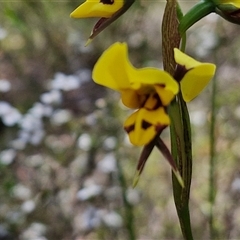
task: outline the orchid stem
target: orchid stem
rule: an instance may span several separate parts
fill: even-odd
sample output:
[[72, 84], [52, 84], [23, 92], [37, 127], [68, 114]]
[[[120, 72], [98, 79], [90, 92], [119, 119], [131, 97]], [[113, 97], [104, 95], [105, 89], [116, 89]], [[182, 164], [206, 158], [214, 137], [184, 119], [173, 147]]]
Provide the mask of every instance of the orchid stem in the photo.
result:
[[195, 5], [181, 18], [179, 26], [179, 31], [182, 36], [192, 25], [193, 25], [204, 17], [213, 12], [215, 12], [215, 5], [214, 1], [202, 0]]
[[210, 239], [215, 239], [216, 237], [216, 231], [214, 225], [214, 216], [213, 209], [215, 201], [215, 193], [216, 189], [215, 188], [214, 173], [215, 169], [216, 151], [216, 139], [215, 135], [216, 117], [216, 90], [217, 86], [216, 79], [214, 76], [212, 84], [211, 109], [211, 113], [210, 132], [210, 155], [209, 182], [209, 203], [210, 207], [209, 212], [209, 223], [210, 235]]
[[134, 223], [134, 208], [128, 201], [126, 195], [127, 185], [123, 170], [121, 166], [120, 161], [117, 161], [118, 170], [119, 174], [119, 179], [122, 189], [122, 195], [125, 213], [125, 217], [124, 218], [128, 236], [127, 239], [130, 240], [135, 240], [137, 239], [136, 234]]
[[178, 98], [174, 100], [171, 104], [169, 108], [169, 112], [171, 120], [171, 124], [170, 128], [171, 134], [171, 138], [172, 154], [176, 162], [179, 171], [183, 179], [185, 188], [182, 188], [174, 174], [172, 175], [174, 199], [183, 235], [186, 240], [192, 240], [193, 238], [191, 228], [191, 224], [189, 210], [189, 198], [191, 182], [192, 168], [192, 162], [191, 139], [191, 134], [189, 118], [188, 111], [185, 103], [182, 98], [181, 93], [179, 93]]
[[[184, 183], [184, 189], [180, 184], [174, 173], [172, 174], [173, 190], [174, 199], [178, 215], [183, 236], [187, 240], [193, 240], [189, 210], [189, 199], [192, 171], [192, 165], [191, 132], [189, 116], [186, 104], [182, 98], [181, 91], [176, 97], [171, 103], [168, 109], [171, 121], [170, 127], [171, 137], [171, 145], [172, 155], [182, 179]], [[173, 76], [175, 71], [176, 63], [174, 58], [173, 49], [175, 48], [179, 48], [181, 37], [183, 37], [185, 32], [180, 35], [179, 28], [179, 19], [181, 22], [182, 13], [177, 0], [168, 0], [164, 12], [162, 25], [163, 53], [163, 62], [164, 70], [168, 72]], [[186, 39], [183, 38], [182, 47], [185, 48], [184, 43]]]

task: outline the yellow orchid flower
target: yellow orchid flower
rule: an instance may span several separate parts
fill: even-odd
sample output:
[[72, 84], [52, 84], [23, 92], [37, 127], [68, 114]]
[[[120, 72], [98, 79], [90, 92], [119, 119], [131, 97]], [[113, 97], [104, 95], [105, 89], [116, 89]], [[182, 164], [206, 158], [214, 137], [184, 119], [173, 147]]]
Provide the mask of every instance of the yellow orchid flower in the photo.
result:
[[192, 100], [200, 94], [201, 92], [207, 85], [213, 77], [215, 73], [216, 67], [214, 64], [208, 63], [203, 63], [199, 62], [180, 51], [179, 49], [175, 48], [174, 50], [174, 54], [175, 60], [177, 64], [177, 67], [174, 78], [180, 83], [181, 90], [184, 101], [188, 102]]
[[122, 100], [124, 105], [130, 108], [138, 110], [131, 115], [124, 123], [124, 127], [129, 135], [130, 141], [132, 144], [140, 146], [147, 144], [160, 134], [163, 129], [170, 124], [170, 119], [166, 112], [166, 108], [177, 93], [178, 91], [178, 84], [167, 72], [154, 68], [145, 68], [137, 69], [131, 64], [128, 58], [128, 51], [127, 44], [117, 42], [111, 46], [104, 52], [95, 65], [93, 71], [93, 80], [97, 83], [117, 91], [121, 93]]
[[86, 0], [86, 1], [73, 11], [70, 15], [70, 17], [75, 18], [89, 18], [96, 17], [101, 19], [95, 24], [95, 25], [89, 38], [89, 42], [103, 30], [109, 25], [122, 15], [131, 6], [135, 0]]
[[124, 1], [124, 0], [98, 0], [85, 0], [87, 1], [82, 4], [71, 13], [70, 16], [74, 18], [85, 18], [94, 17], [109, 18], [116, 12], [123, 7]]

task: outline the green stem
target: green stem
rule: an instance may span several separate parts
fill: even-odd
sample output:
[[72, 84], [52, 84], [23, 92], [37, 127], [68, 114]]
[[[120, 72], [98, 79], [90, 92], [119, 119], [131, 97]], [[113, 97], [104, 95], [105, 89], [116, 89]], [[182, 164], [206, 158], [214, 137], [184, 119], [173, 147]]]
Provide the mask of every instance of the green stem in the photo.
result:
[[130, 240], [134, 240], [138, 239], [136, 237], [134, 223], [134, 211], [133, 207], [128, 201], [126, 197], [127, 184], [125, 179], [123, 171], [119, 162], [121, 161], [117, 161], [118, 168], [119, 174], [119, 179], [122, 189], [122, 194], [123, 202], [125, 209], [125, 218], [124, 218], [127, 231], [128, 237], [127, 239]]
[[191, 131], [189, 117], [187, 108], [185, 103], [182, 98], [181, 93], [179, 93], [178, 98], [172, 102], [169, 108], [169, 113], [171, 120], [171, 124], [170, 128], [171, 134], [171, 138], [172, 154], [177, 164], [180, 173], [184, 181], [185, 186], [183, 189], [180, 185], [174, 174], [172, 175], [173, 185], [173, 189], [174, 199], [183, 235], [186, 240], [192, 240], [193, 238], [191, 228], [191, 224], [189, 210], [189, 198], [191, 182], [192, 172], [192, 161], [191, 138]]
[[[187, 39], [186, 34], [186, 32], [182, 34], [181, 39], [181, 43], [180, 50], [183, 52], [185, 52]], [[179, 4], [177, 4], [177, 16], [179, 21], [181, 22], [182, 17], [183, 19], [183, 14], [181, 8]]]
[[210, 133], [210, 158], [209, 179], [209, 202], [210, 206], [209, 213], [209, 223], [210, 235], [210, 239], [215, 239], [216, 237], [216, 233], [214, 225], [214, 218], [213, 209], [215, 201], [215, 190], [214, 173], [215, 169], [216, 151], [216, 139], [215, 135], [216, 117], [216, 96], [217, 82], [215, 77], [214, 77], [212, 82], [212, 86], [211, 107], [211, 112]]
[[194, 24], [204, 17], [213, 12], [215, 12], [215, 4], [211, 1], [204, 0], [199, 2], [190, 9], [182, 18], [179, 25], [179, 31], [182, 36], [193, 24]]
[[[193, 240], [189, 210], [189, 198], [191, 181], [192, 169], [191, 133], [189, 117], [187, 107], [183, 100], [180, 92], [177, 97], [173, 100], [168, 109], [171, 120], [170, 130], [171, 132], [171, 146], [172, 154], [184, 183], [184, 189], [179, 183], [175, 175], [172, 176], [174, 199], [183, 235], [186, 240]], [[178, 27], [179, 27], [179, 18], [181, 21], [181, 10], [176, 0], [167, 0], [167, 4], [165, 10], [163, 18], [162, 28], [163, 50], [163, 60], [164, 70], [168, 72], [173, 76], [175, 71], [176, 64], [174, 59], [173, 48], [179, 48], [181, 38]], [[183, 49], [185, 40], [183, 38]]]

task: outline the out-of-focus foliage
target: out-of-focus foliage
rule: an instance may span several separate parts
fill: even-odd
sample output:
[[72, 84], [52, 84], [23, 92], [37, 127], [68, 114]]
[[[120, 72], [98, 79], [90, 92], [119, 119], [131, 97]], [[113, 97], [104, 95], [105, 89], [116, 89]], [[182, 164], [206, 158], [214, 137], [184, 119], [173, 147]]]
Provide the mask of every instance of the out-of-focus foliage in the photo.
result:
[[[161, 67], [160, 28], [163, 4], [158, 1], [147, 4], [145, 0], [130, 9], [124, 16], [98, 36], [88, 48], [83, 47], [96, 19], [79, 20], [70, 19], [69, 14], [79, 3], [72, 1], [0, 1], [0, 189], [0, 239], [7, 239], [144, 239], [180, 239], [181, 237], [171, 191], [169, 167], [157, 150], [150, 158], [137, 188], [132, 190], [131, 184], [140, 150], [130, 145], [122, 128], [122, 122], [129, 114], [119, 101], [119, 96], [93, 83], [91, 79], [91, 70], [97, 58], [104, 49], [115, 41], [128, 41], [130, 50], [130, 57], [135, 66], [150, 66]], [[215, 212], [218, 238], [231, 239], [239, 239], [240, 210], [238, 203], [240, 195], [239, 138], [240, 129], [239, 74], [240, 56], [239, 51], [239, 27], [230, 25], [214, 15], [211, 15], [190, 30], [187, 52], [200, 60], [215, 62], [218, 67], [217, 79], [218, 83], [217, 143], [216, 200]], [[194, 162], [191, 201], [192, 222], [195, 239], [209, 239], [205, 221], [208, 217], [208, 176], [209, 140], [208, 133], [211, 85], [202, 96], [192, 102], [190, 106], [193, 129]], [[165, 130], [165, 143], [169, 143], [168, 132]]]

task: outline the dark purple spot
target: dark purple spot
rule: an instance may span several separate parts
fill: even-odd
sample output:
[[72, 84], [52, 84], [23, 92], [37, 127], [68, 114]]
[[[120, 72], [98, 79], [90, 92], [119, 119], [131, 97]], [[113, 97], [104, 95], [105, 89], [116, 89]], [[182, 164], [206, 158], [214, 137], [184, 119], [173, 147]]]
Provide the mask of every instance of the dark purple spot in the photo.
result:
[[157, 84], [157, 86], [164, 88], [167, 86], [164, 84]]
[[112, 5], [114, 2], [114, 0], [100, 0], [101, 3], [106, 4]]
[[128, 133], [132, 132], [135, 128], [135, 125], [134, 124], [126, 127], [124, 127], [124, 130]]
[[184, 66], [177, 64], [177, 66], [175, 70], [174, 77], [174, 79], [178, 82], [180, 82], [183, 78], [184, 76], [188, 71], [185, 66]]
[[143, 119], [141, 127], [145, 130], [152, 126], [152, 124], [144, 120]]
[[154, 100], [155, 98], [156, 100], [157, 101], [155, 106], [154, 106], [153, 110], [155, 110], [160, 107], [163, 106], [162, 102], [158, 94], [156, 92], [153, 96]]

